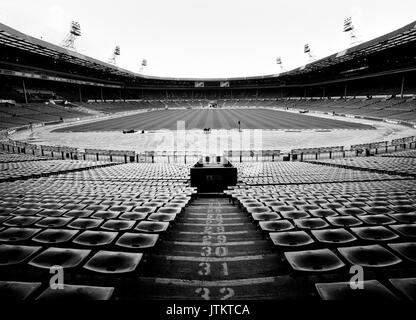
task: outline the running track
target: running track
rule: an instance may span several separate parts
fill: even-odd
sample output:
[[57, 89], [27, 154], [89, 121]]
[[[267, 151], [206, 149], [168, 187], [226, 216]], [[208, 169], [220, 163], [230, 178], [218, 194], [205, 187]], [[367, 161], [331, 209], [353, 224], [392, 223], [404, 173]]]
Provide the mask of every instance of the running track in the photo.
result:
[[301, 114], [265, 109], [197, 109], [195, 110], [187, 109], [185, 110], [169, 110], [153, 111], [79, 125], [59, 129], [55, 132], [77, 132], [100, 131], [118, 131], [134, 129], [135, 130], [153, 130], [164, 129], [175, 130], [177, 127], [177, 121], [185, 121], [185, 125], [186, 129], [201, 129], [205, 128], [218, 129], [234, 129], [238, 128], [237, 120], [241, 120], [241, 129], [280, 129], [284, 130], [299, 129], [373, 129], [369, 125], [316, 117]]

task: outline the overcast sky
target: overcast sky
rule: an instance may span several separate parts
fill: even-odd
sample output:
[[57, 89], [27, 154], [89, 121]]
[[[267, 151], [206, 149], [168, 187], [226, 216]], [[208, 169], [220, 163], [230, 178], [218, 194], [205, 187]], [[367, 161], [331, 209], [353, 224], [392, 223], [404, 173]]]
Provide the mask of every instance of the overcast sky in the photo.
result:
[[104, 61], [108, 60], [116, 44], [121, 46], [121, 54], [117, 63], [121, 67], [137, 72], [144, 57], [149, 61], [144, 73], [157, 76], [182, 77], [228, 77], [262, 75], [279, 73], [280, 69], [276, 64], [276, 57], [280, 56], [286, 70], [304, 65], [308, 60], [303, 51], [304, 44], [308, 42], [315, 57], [320, 58], [347, 48], [351, 44], [348, 35], [342, 32], [344, 18], [351, 15], [361, 40], [368, 40], [394, 30], [416, 20], [416, 0], [382, 0], [339, 0], [292, 0], [288, 1], [268, 0], [85, 0], [0, 0], [0, 22], [27, 34], [59, 45], [68, 31], [72, 20], [79, 21], [82, 29], [82, 37], [77, 40], [76, 45], [79, 52]]

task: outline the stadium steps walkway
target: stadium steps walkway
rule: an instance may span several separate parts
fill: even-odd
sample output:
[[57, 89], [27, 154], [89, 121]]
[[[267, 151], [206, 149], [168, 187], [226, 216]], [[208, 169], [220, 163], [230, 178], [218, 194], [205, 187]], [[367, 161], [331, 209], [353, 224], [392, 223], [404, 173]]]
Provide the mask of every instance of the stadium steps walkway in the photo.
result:
[[230, 204], [227, 198], [213, 197], [195, 199], [181, 215], [157, 250], [142, 267], [137, 285], [131, 285], [124, 290], [119, 290], [119, 299], [186, 299], [199, 300], [253, 299], [300, 298], [299, 294], [304, 292], [302, 280], [290, 277], [288, 267], [283, 261], [280, 255], [274, 251], [270, 240], [264, 239], [262, 234], [238, 206]]

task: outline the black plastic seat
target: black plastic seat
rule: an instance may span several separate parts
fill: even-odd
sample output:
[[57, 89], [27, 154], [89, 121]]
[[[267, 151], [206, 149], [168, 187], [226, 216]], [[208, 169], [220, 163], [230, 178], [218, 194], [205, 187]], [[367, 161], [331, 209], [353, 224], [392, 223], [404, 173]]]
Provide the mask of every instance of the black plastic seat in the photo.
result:
[[286, 231], [294, 229], [294, 226], [287, 220], [278, 220], [274, 221], [259, 221], [259, 225], [260, 227], [263, 231], [272, 232]]
[[252, 219], [255, 221], [264, 221], [277, 220], [281, 218], [276, 212], [268, 211], [264, 211], [266, 212], [257, 212], [251, 213]]
[[80, 210], [74, 209], [76, 210], [70, 210], [66, 212], [63, 216], [73, 218], [86, 218], [92, 215], [94, 211], [90, 210]]
[[392, 243], [387, 245], [396, 253], [400, 256], [411, 262], [415, 263], [416, 261], [416, 242], [409, 242], [405, 243]]
[[119, 216], [119, 219], [128, 220], [138, 221], [145, 220], [149, 214], [148, 213], [140, 212], [125, 212]]
[[364, 207], [363, 210], [365, 210], [367, 213], [376, 215], [379, 214], [386, 214], [393, 213], [393, 210], [392, 210], [387, 207], [377, 206], [373, 206], [375, 207]]
[[399, 238], [397, 234], [383, 226], [375, 226], [373, 227], [359, 227], [351, 228], [351, 232], [352, 230], [360, 239], [370, 241], [390, 241]]
[[135, 233], [134, 233], [125, 233], [117, 240], [116, 245], [127, 248], [134, 249], [146, 249], [153, 248], [156, 244], [158, 240], [159, 236], [158, 234]]
[[353, 300], [359, 302], [372, 300], [376, 301], [393, 300], [398, 300], [398, 298], [389, 290], [379, 282], [376, 280], [368, 280], [362, 282], [363, 288], [361, 289], [355, 289], [351, 288], [350, 282], [321, 283], [316, 283], [315, 285], [319, 295], [323, 300], [336, 300], [349, 301]]
[[306, 272], [328, 272], [340, 269], [346, 266], [338, 257], [338, 256], [328, 249], [320, 249], [318, 250], [299, 251], [293, 252], [285, 252], [284, 254], [286, 259], [290, 265], [295, 271]]
[[13, 242], [24, 241], [30, 238], [35, 235], [35, 234], [41, 230], [40, 228], [16, 228], [13, 227], [0, 231], [0, 241], [3, 242]]
[[54, 210], [59, 209], [62, 207], [62, 204], [54, 203], [50, 202], [52, 203], [42, 203], [40, 206], [41, 208]]
[[74, 243], [85, 246], [101, 246], [108, 245], [116, 238], [118, 234], [117, 232], [101, 231], [84, 231], [73, 240], [73, 244]]
[[318, 209], [314, 210], [309, 210], [310, 214], [315, 217], [324, 218], [328, 217], [337, 216], [338, 214], [338, 213], [331, 209]]
[[359, 217], [364, 223], [372, 225], [387, 225], [395, 223], [397, 221], [392, 218], [386, 215], [382, 214], [375, 214], [373, 215], [362, 215]]
[[338, 203], [330, 203], [326, 204], [322, 204], [321, 207], [324, 208], [329, 209], [333, 209], [331, 210], [336, 209], [343, 208], [344, 206], [342, 204]]
[[5, 281], [0, 281], [0, 296], [3, 301], [11, 301], [24, 300], [26, 299], [41, 286], [41, 282], [27, 282]]
[[296, 211], [284, 211], [280, 212], [281, 216], [285, 219], [294, 220], [294, 219], [298, 219], [309, 218], [310, 216], [307, 212], [298, 210], [294, 210]]
[[348, 202], [344, 203], [345, 207], [350, 208], [361, 208], [366, 207], [369, 205], [365, 202], [351, 201], [353, 202]]
[[102, 287], [79, 285], [72, 285], [64, 284], [64, 289], [55, 290], [48, 288], [38, 296], [36, 300], [45, 300], [68, 301], [78, 301], [101, 300], [109, 300], [114, 292], [114, 287]]
[[64, 226], [69, 223], [72, 219], [73, 218], [53, 217], [46, 217], [36, 223], [35, 225], [40, 227], [49, 228], [59, 228]]
[[95, 218], [107, 220], [109, 219], [113, 219], [117, 218], [120, 214], [120, 212], [108, 211], [96, 211], [95, 213], [91, 215], [91, 218]]
[[371, 245], [367, 246], [359, 246], [342, 248], [338, 248], [338, 250], [342, 256], [352, 264], [357, 265], [364, 267], [375, 268], [390, 267], [399, 264], [402, 260], [392, 253], [383, 247], [379, 245]]
[[307, 218], [305, 219], [295, 219], [294, 222], [297, 227], [301, 229], [320, 229], [325, 228], [329, 226], [327, 222], [324, 220], [320, 218]]
[[45, 209], [36, 214], [42, 217], [59, 217], [63, 215], [67, 212], [67, 210], [61, 209]]
[[363, 209], [359, 208], [338, 208], [337, 210], [340, 214], [350, 216], [362, 215], [367, 214]]
[[274, 244], [275, 245], [281, 247], [290, 247], [294, 248], [306, 246], [314, 243], [313, 239], [305, 232], [303, 231], [290, 231], [286, 232], [270, 232], [269, 234], [270, 238]]
[[38, 246], [27, 246], [9, 245], [0, 245], [0, 266], [20, 264], [32, 256], [42, 248]]
[[396, 213], [405, 213], [416, 212], [416, 207], [412, 206], [413, 205], [408, 205], [396, 206], [392, 205], [394, 206], [390, 206], [390, 210], [391, 209]]
[[109, 207], [109, 205], [87, 205], [89, 206], [85, 207], [85, 210], [96, 211], [106, 211]]
[[143, 254], [141, 253], [115, 252], [111, 251], [99, 251], [90, 259], [87, 262], [84, 266], [85, 269], [95, 272], [109, 274], [114, 274], [127, 273], [135, 271], [142, 258]]
[[402, 236], [409, 238], [416, 238], [416, 224], [401, 224], [399, 225], [390, 225], [389, 227]]
[[416, 301], [416, 278], [400, 278], [398, 279], [389, 279], [389, 280], [394, 287], [410, 300], [414, 301], [415, 299]]
[[84, 208], [88, 205], [83, 204], [79, 204], [71, 203], [69, 204], [65, 204], [62, 208], [62, 209], [71, 210], [81, 210], [86, 209]]
[[48, 229], [39, 233], [32, 238], [32, 240], [36, 242], [49, 244], [58, 243], [62, 243], [70, 241], [70, 240], [79, 232], [75, 230], [53, 229]]
[[176, 214], [176, 215], [181, 213], [181, 209], [180, 208], [168, 207], [160, 207], [156, 212], [156, 213], [165, 214]]
[[147, 233], [159, 233], [163, 232], [167, 230], [169, 226], [169, 222], [165, 222], [147, 221], [140, 221], [134, 230]]
[[35, 267], [46, 269], [49, 269], [54, 266], [59, 266], [63, 268], [73, 268], [78, 266], [89, 254], [90, 250], [71, 249], [67, 249], [51, 247], [45, 250], [32, 259], [29, 264]]
[[353, 216], [335, 216], [333, 217], [327, 217], [327, 221], [332, 225], [336, 227], [351, 227], [358, 226], [363, 224], [363, 222], [357, 218]]
[[296, 211], [297, 211], [297, 208], [293, 206], [272, 206], [273, 211], [281, 213], [283, 212]]
[[39, 212], [42, 210], [39, 208], [18, 208], [11, 213], [10, 214], [14, 216], [34, 216]]
[[416, 223], [416, 213], [412, 213], [414, 212], [410, 213], [400, 213], [390, 214], [390, 216], [399, 222], [404, 223]]
[[111, 207], [107, 210], [109, 211], [121, 213], [121, 212], [125, 212], [129, 211], [133, 208], [132, 206], [118, 205], [116, 206], [109, 206]]
[[79, 218], [70, 223], [69, 225], [68, 223], [68, 227], [75, 229], [81, 229], [83, 230], [96, 228], [101, 224], [103, 220], [99, 219]]
[[350, 233], [346, 230], [341, 228], [339, 229], [314, 230], [311, 231], [312, 234], [319, 242], [329, 244], [342, 244], [354, 242], [358, 239], [355, 237]]
[[25, 227], [30, 226], [34, 224], [39, 220], [41, 219], [40, 217], [32, 216], [15, 216], [8, 220], [3, 223], [4, 226], [17, 227]]
[[299, 205], [297, 206], [299, 210], [311, 212], [312, 211], [318, 210], [322, 210], [319, 206], [310, 204], [305, 204], [307, 205]]
[[176, 214], [160, 213], [156, 212], [157, 213], [153, 213], [148, 216], [148, 220], [152, 221], [163, 222], [171, 222], [175, 220], [176, 216]]
[[132, 212], [147, 214], [150, 214], [155, 212], [157, 208], [153, 207], [143, 206], [139, 206], [141, 207], [137, 207], [132, 210]]
[[128, 230], [132, 228], [136, 222], [137, 221], [127, 220], [107, 220], [101, 227], [101, 229], [112, 231], [123, 231]]

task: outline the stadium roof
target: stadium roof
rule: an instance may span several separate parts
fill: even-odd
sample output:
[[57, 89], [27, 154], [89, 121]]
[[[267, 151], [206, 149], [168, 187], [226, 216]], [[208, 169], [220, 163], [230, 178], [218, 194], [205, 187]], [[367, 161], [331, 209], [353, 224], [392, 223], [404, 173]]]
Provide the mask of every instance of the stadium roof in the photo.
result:
[[308, 73], [329, 67], [358, 57], [367, 55], [372, 53], [407, 44], [416, 40], [416, 20], [408, 25], [382, 36], [347, 49], [303, 66], [284, 73], [260, 76], [231, 78], [220, 78], [216, 79], [210, 78], [180, 78], [158, 77], [139, 74], [129, 71], [84, 55], [27, 35], [5, 25], [0, 23], [0, 45], [10, 46], [25, 51], [56, 59], [60, 59], [79, 66], [91, 68], [100, 71], [107, 72], [110, 74], [130, 78], [163, 80], [170, 81], [208, 81], [247, 80], [259, 80], [269, 78], [277, 78], [281, 76], [288, 76]]

